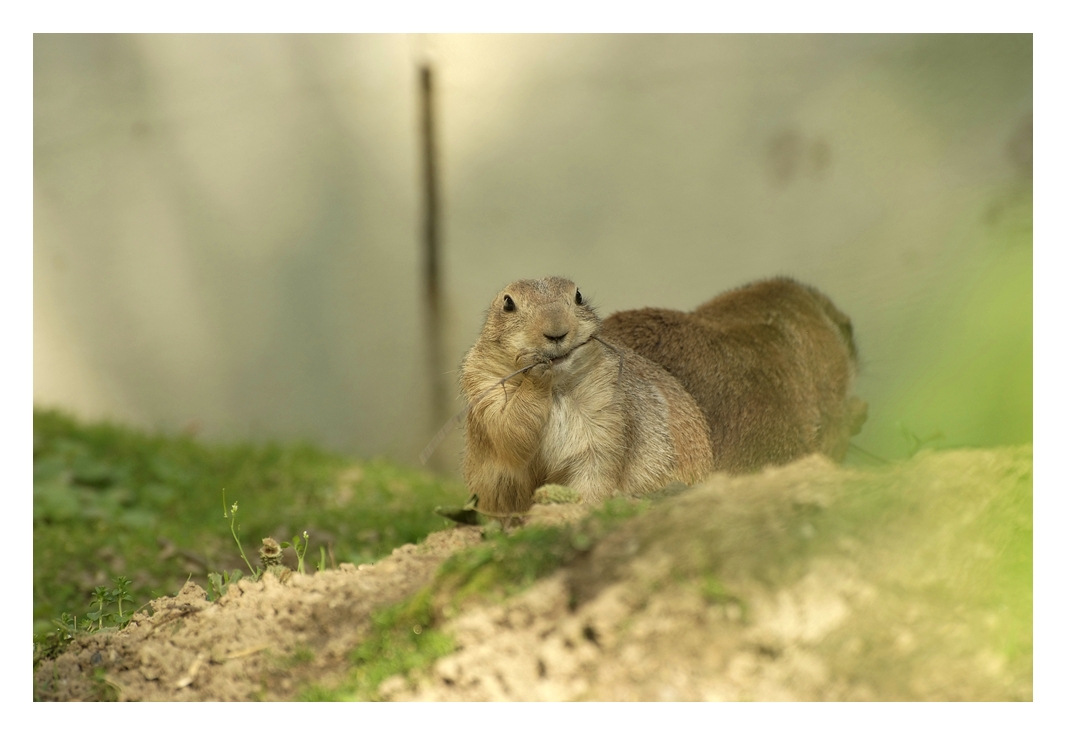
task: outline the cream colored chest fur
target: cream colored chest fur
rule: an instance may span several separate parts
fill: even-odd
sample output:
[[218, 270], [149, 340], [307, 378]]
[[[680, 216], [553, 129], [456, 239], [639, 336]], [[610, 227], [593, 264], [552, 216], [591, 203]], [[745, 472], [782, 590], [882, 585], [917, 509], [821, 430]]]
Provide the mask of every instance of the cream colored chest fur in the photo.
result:
[[[542, 440], [535, 462], [543, 470], [547, 481], [587, 487], [597, 474], [616, 464], [615, 459], [623, 449], [618, 439], [623, 433], [623, 416], [617, 401], [614, 386], [600, 375], [591, 380], [585, 380], [573, 387], [561, 386], [553, 387], [549, 412], [542, 434]], [[594, 484], [603, 484], [602, 478]]]

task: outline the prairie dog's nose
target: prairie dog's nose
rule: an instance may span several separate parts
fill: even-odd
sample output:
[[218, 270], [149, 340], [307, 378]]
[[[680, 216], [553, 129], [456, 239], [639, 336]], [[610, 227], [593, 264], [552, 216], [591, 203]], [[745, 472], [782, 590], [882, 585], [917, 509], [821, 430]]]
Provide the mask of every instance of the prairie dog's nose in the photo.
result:
[[554, 304], [547, 307], [543, 313], [540, 322], [541, 332], [548, 342], [554, 344], [560, 344], [566, 337], [571, 329], [571, 324], [569, 316], [561, 305]]

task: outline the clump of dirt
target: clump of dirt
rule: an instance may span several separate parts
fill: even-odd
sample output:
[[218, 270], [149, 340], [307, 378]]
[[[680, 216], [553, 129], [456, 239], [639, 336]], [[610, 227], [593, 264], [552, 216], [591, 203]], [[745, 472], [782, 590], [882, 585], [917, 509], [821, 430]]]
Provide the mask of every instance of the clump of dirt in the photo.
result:
[[[642, 515], [628, 519], [563, 567], [512, 598], [467, 600], [441, 627], [456, 643], [454, 651], [419, 671], [386, 679], [376, 691], [379, 699], [408, 700], [1032, 700], [1032, 454], [1025, 448], [928, 453], [881, 471], [841, 468], [817, 456], [745, 477], [715, 476], [702, 485], [663, 499]], [[35, 671], [35, 691], [40, 699], [287, 699], [311, 682], [328, 688], [342, 681], [349, 667], [347, 653], [367, 635], [371, 611], [403, 599], [429, 583], [438, 565], [453, 551], [482, 542], [479, 528], [461, 527], [433, 535], [418, 547], [402, 547], [380, 562], [355, 569], [253, 583], [243, 580], [217, 604], [208, 603], [201, 589], [189, 584], [177, 597], [156, 600], [153, 616], [141, 615], [123, 632], [82, 638], [55, 661], [46, 661]], [[537, 522], [574, 523], [584, 512], [578, 506], [552, 505], [536, 508]]]

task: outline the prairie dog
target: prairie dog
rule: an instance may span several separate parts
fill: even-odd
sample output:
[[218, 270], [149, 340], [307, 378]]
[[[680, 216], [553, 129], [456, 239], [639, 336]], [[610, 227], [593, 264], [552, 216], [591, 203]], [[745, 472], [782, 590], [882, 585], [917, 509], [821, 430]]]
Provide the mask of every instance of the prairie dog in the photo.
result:
[[462, 360], [459, 383], [469, 406], [462, 471], [470, 491], [478, 496], [478, 509], [496, 513], [519, 512], [530, 508], [534, 489], [546, 483], [570, 485], [588, 503], [616, 495], [641, 495], [676, 481], [691, 483], [702, 479], [714, 468], [708, 429], [698, 405], [682, 386], [662, 368], [624, 347], [615, 347], [598, 340], [602, 322], [571, 280], [552, 277], [512, 282], [493, 299], [480, 336]]
[[786, 277], [758, 282], [724, 293], [689, 312], [650, 308], [616, 313], [604, 321], [603, 338], [626, 346], [662, 366], [682, 383], [700, 406], [709, 428], [717, 469], [733, 472], [751, 471], [767, 465], [784, 463], [818, 451], [840, 462], [844, 458], [851, 436], [859, 432], [866, 417], [866, 403], [849, 395], [858, 366], [851, 321], [820, 292]]

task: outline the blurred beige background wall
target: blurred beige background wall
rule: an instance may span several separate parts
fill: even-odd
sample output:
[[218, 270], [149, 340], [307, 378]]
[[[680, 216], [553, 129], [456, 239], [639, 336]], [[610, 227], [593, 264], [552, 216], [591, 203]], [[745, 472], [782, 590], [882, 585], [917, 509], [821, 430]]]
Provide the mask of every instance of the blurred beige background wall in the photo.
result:
[[[856, 443], [887, 458], [907, 454], [924, 438], [949, 445], [1030, 442], [1032, 433], [1032, 36], [962, 36], [587, 36], [140, 36], [36, 35], [34, 43], [34, 397], [37, 405], [218, 439], [307, 438], [352, 453], [413, 461], [434, 433], [420, 299], [421, 197], [417, 65], [428, 58], [436, 73], [441, 182], [445, 352], [452, 370], [476, 336], [491, 296], [511, 279], [557, 274], [573, 277], [603, 312], [650, 305], [689, 309], [720, 291], [762, 277], [786, 273], [823, 289], [853, 318], [864, 363], [858, 391], [871, 402], [871, 419]], [[438, 461], [454, 469], [454, 439]]]

